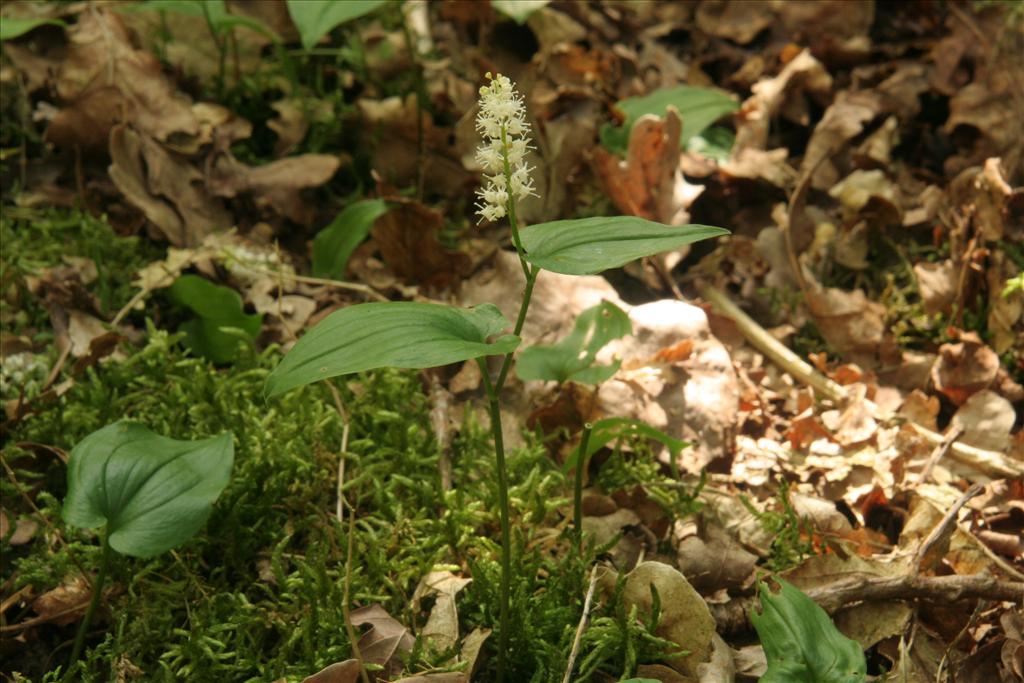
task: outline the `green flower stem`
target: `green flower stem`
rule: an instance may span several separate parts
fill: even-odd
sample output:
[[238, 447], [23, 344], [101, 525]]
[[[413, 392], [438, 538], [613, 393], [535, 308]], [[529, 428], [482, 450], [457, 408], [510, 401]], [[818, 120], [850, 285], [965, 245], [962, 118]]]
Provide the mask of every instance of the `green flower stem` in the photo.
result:
[[497, 469], [502, 552], [501, 562], [502, 566], [500, 588], [499, 639], [497, 682], [503, 681], [506, 667], [509, 626], [510, 583], [511, 577], [511, 550], [510, 516], [507, 473], [504, 446], [500, 405], [498, 388], [489, 379], [485, 358], [478, 358], [478, 362], [480, 366], [484, 384], [489, 400], [489, 409], [496, 456]]
[[84, 645], [85, 637], [88, 631], [91, 621], [101, 599], [103, 589], [111, 556], [111, 550], [106, 533], [103, 537], [103, 545], [101, 561], [97, 576], [93, 585], [93, 593], [88, 607], [76, 636], [65, 679], [66, 680], [80, 656]]
[[577, 456], [574, 486], [574, 512], [573, 520], [577, 552], [582, 558], [583, 540], [582, 515], [582, 503], [583, 481], [586, 468], [588, 446], [593, 427], [592, 423], [585, 423]]

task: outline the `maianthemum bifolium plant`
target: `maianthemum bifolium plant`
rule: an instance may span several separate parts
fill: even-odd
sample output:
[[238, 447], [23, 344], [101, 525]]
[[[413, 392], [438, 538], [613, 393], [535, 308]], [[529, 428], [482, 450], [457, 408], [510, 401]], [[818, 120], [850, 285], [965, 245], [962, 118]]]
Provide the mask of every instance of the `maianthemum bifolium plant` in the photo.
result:
[[[500, 396], [512, 364], [540, 269], [571, 275], [591, 275], [692, 242], [728, 234], [726, 229], [700, 225], [668, 226], [636, 217], [598, 217], [548, 222], [527, 227], [519, 226], [516, 209], [519, 199], [536, 194], [525, 158], [531, 147], [524, 103], [507, 76], [487, 74], [489, 83], [481, 88], [476, 128], [484, 139], [475, 157], [485, 172], [485, 186], [478, 191], [480, 220], [495, 221], [507, 218], [526, 282], [519, 311], [511, 333], [507, 333], [510, 323], [492, 303], [469, 308], [422, 302], [378, 302], [353, 305], [334, 312], [302, 337], [266, 380], [267, 398], [319, 380], [384, 367], [422, 369], [475, 359], [479, 363], [488, 399], [496, 462], [501, 543], [501, 568], [497, 680], [504, 680], [508, 657], [510, 584], [512, 557], [507, 470], [503, 440]], [[501, 356], [500, 370], [492, 377], [486, 361], [489, 356]]]

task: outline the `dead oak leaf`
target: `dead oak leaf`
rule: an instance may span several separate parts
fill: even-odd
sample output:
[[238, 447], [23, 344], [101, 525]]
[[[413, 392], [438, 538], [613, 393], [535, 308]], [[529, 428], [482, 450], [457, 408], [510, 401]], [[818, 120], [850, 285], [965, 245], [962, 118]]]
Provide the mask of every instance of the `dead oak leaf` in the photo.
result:
[[165, 148], [149, 135], [126, 124], [119, 124], [112, 129], [110, 137], [111, 164], [108, 171], [111, 179], [127, 200], [145, 214], [157, 236], [166, 240], [175, 246], [196, 246], [212, 231], [229, 227], [233, 218], [205, 188], [202, 173], [185, 158]]
[[[88, 110], [96, 114], [98, 101], [88, 96], [92, 91], [103, 90], [110, 110], [121, 110], [118, 120], [131, 122], [140, 130], [163, 142], [182, 142], [200, 132], [189, 98], [177, 90], [163, 73], [160, 63], [151, 53], [134, 48], [128, 31], [119, 15], [110, 9], [97, 6], [79, 14], [77, 23], [68, 30], [69, 47], [56, 80], [56, 91], [62, 102], [77, 103], [80, 112], [82, 102], [92, 100]], [[98, 116], [99, 123], [112, 123], [103, 116]]]
[[376, 220], [370, 232], [383, 259], [399, 278], [407, 284], [421, 284], [432, 290], [445, 290], [469, 274], [472, 265], [470, 256], [463, 252], [446, 249], [440, 242], [439, 234], [445, 220], [441, 213], [414, 201], [399, 201], [391, 210]]
[[252, 195], [257, 206], [271, 208], [281, 215], [301, 225], [309, 225], [315, 217], [315, 209], [302, 199], [300, 192], [304, 189], [318, 187], [329, 181], [341, 164], [341, 159], [337, 156], [321, 154], [306, 154], [282, 159], [259, 166], [250, 166], [239, 161], [226, 152], [213, 162], [209, 180], [210, 189], [215, 196], [231, 198], [244, 193]]

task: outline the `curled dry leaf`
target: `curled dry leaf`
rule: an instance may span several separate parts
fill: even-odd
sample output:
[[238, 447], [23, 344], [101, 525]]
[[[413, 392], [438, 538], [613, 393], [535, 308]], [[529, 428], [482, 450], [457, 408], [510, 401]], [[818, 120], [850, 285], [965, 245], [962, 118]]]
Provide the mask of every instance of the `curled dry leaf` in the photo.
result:
[[315, 209], [301, 198], [301, 190], [317, 187], [329, 181], [340, 166], [341, 160], [337, 156], [322, 154], [306, 154], [282, 159], [259, 166], [250, 166], [239, 161], [229, 154], [218, 156], [212, 167], [208, 183], [214, 196], [231, 198], [243, 193], [251, 194], [258, 206], [272, 209], [281, 215], [301, 225], [310, 225], [315, 217]]
[[948, 311], [956, 297], [957, 277], [957, 269], [950, 258], [939, 262], [922, 262], [915, 264], [913, 268], [925, 312], [931, 315]]
[[367, 625], [371, 628], [359, 639], [359, 650], [364, 662], [380, 665], [390, 675], [402, 669], [400, 664], [393, 659], [397, 653], [408, 653], [416, 642], [408, 629], [388, 614], [380, 604], [374, 604], [352, 611], [350, 615], [351, 622], [354, 627]]
[[840, 172], [829, 158], [836, 154], [852, 139], [863, 131], [866, 125], [882, 111], [883, 105], [879, 96], [871, 91], [842, 91], [836, 97], [816, 126], [808, 143], [801, 167], [801, 172], [809, 172], [817, 167], [812, 178], [812, 185], [815, 189], [826, 190], [836, 184], [840, 176]]
[[110, 178], [130, 203], [140, 209], [149, 220], [156, 237], [165, 239], [175, 246], [197, 246], [207, 234], [230, 227], [233, 219], [220, 203], [205, 190], [202, 173], [182, 157], [168, 150], [147, 134], [126, 124], [119, 124], [112, 129], [110, 136], [111, 165], [109, 169]]
[[63, 584], [37, 597], [32, 604], [32, 608], [41, 618], [58, 625], [65, 625], [75, 622], [83, 615], [91, 597], [91, 586], [84, 578], [77, 574], [66, 579]]
[[459, 639], [459, 629], [458, 614], [455, 602], [455, 596], [473, 580], [456, 576], [449, 571], [435, 571], [427, 574], [420, 581], [413, 595], [413, 605], [416, 610], [421, 600], [426, 597], [435, 597], [435, 602], [426, 623], [418, 634], [435, 652], [443, 652], [455, 646]]
[[595, 170], [615, 206], [624, 213], [671, 225], [681, 225], [689, 219], [687, 209], [703, 190], [702, 186], [691, 185], [685, 181], [679, 168], [680, 154], [679, 140], [682, 130], [682, 122], [677, 111], [669, 106], [664, 119], [651, 115], [642, 116], [634, 124], [630, 134], [626, 159], [622, 160], [601, 148], [595, 149]]
[[[75, 134], [85, 134], [84, 143], [105, 138], [115, 122], [129, 122], [144, 134], [165, 143], [188, 146], [200, 130], [188, 98], [176, 89], [162, 71], [160, 63], [151, 53], [134, 48], [129, 32], [120, 16], [111, 8], [95, 7], [78, 15], [78, 21], [68, 31], [69, 47], [56, 80], [57, 95], [62, 101], [71, 105], [54, 119], [55, 130], [46, 134], [66, 142], [75, 142]], [[89, 123], [99, 125], [100, 129], [89, 129]]]
[[959, 343], [943, 344], [939, 350], [939, 354], [931, 371], [931, 379], [936, 389], [946, 396], [956, 405], [963, 405], [971, 395], [990, 386], [996, 378], [999, 368], [999, 358], [994, 351], [975, 337], [964, 335]]
[[833, 81], [820, 62], [812, 56], [809, 50], [804, 50], [788, 63], [777, 76], [760, 80], [751, 87], [752, 95], [743, 104], [738, 115], [738, 124], [734, 154], [746, 148], [765, 149], [767, 143], [770, 124], [787, 101], [802, 103], [804, 113], [797, 122], [807, 126], [810, 121], [804, 93], [823, 103], [832, 88]]

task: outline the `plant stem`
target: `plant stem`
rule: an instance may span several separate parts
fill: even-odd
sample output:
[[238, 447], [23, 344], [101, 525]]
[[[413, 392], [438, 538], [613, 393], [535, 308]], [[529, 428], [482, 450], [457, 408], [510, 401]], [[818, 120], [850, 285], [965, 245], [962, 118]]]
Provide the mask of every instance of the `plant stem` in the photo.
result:
[[111, 552], [108, 537], [104, 533], [101, 561], [96, 580], [93, 584], [93, 593], [88, 607], [76, 636], [66, 675], [65, 680], [78, 660], [81, 654], [90, 623], [101, 599], [103, 589], [110, 560]]
[[[485, 359], [479, 357], [478, 362], [480, 366], [484, 384], [489, 400], [489, 408], [495, 451], [497, 469], [502, 552], [501, 565], [499, 626], [499, 644], [497, 681], [501, 683], [504, 679], [506, 666], [509, 629], [509, 614], [511, 567], [511, 550], [510, 518], [507, 471], [505, 457], [498, 386], [491, 383], [487, 370]], [[506, 361], [510, 358], [511, 354], [507, 354]]]
[[583, 481], [586, 469], [587, 453], [590, 437], [593, 427], [592, 423], [585, 423], [583, 429], [577, 457], [574, 487], [574, 525], [576, 549], [578, 554], [582, 558], [583, 544], [582, 513], [582, 503]]

